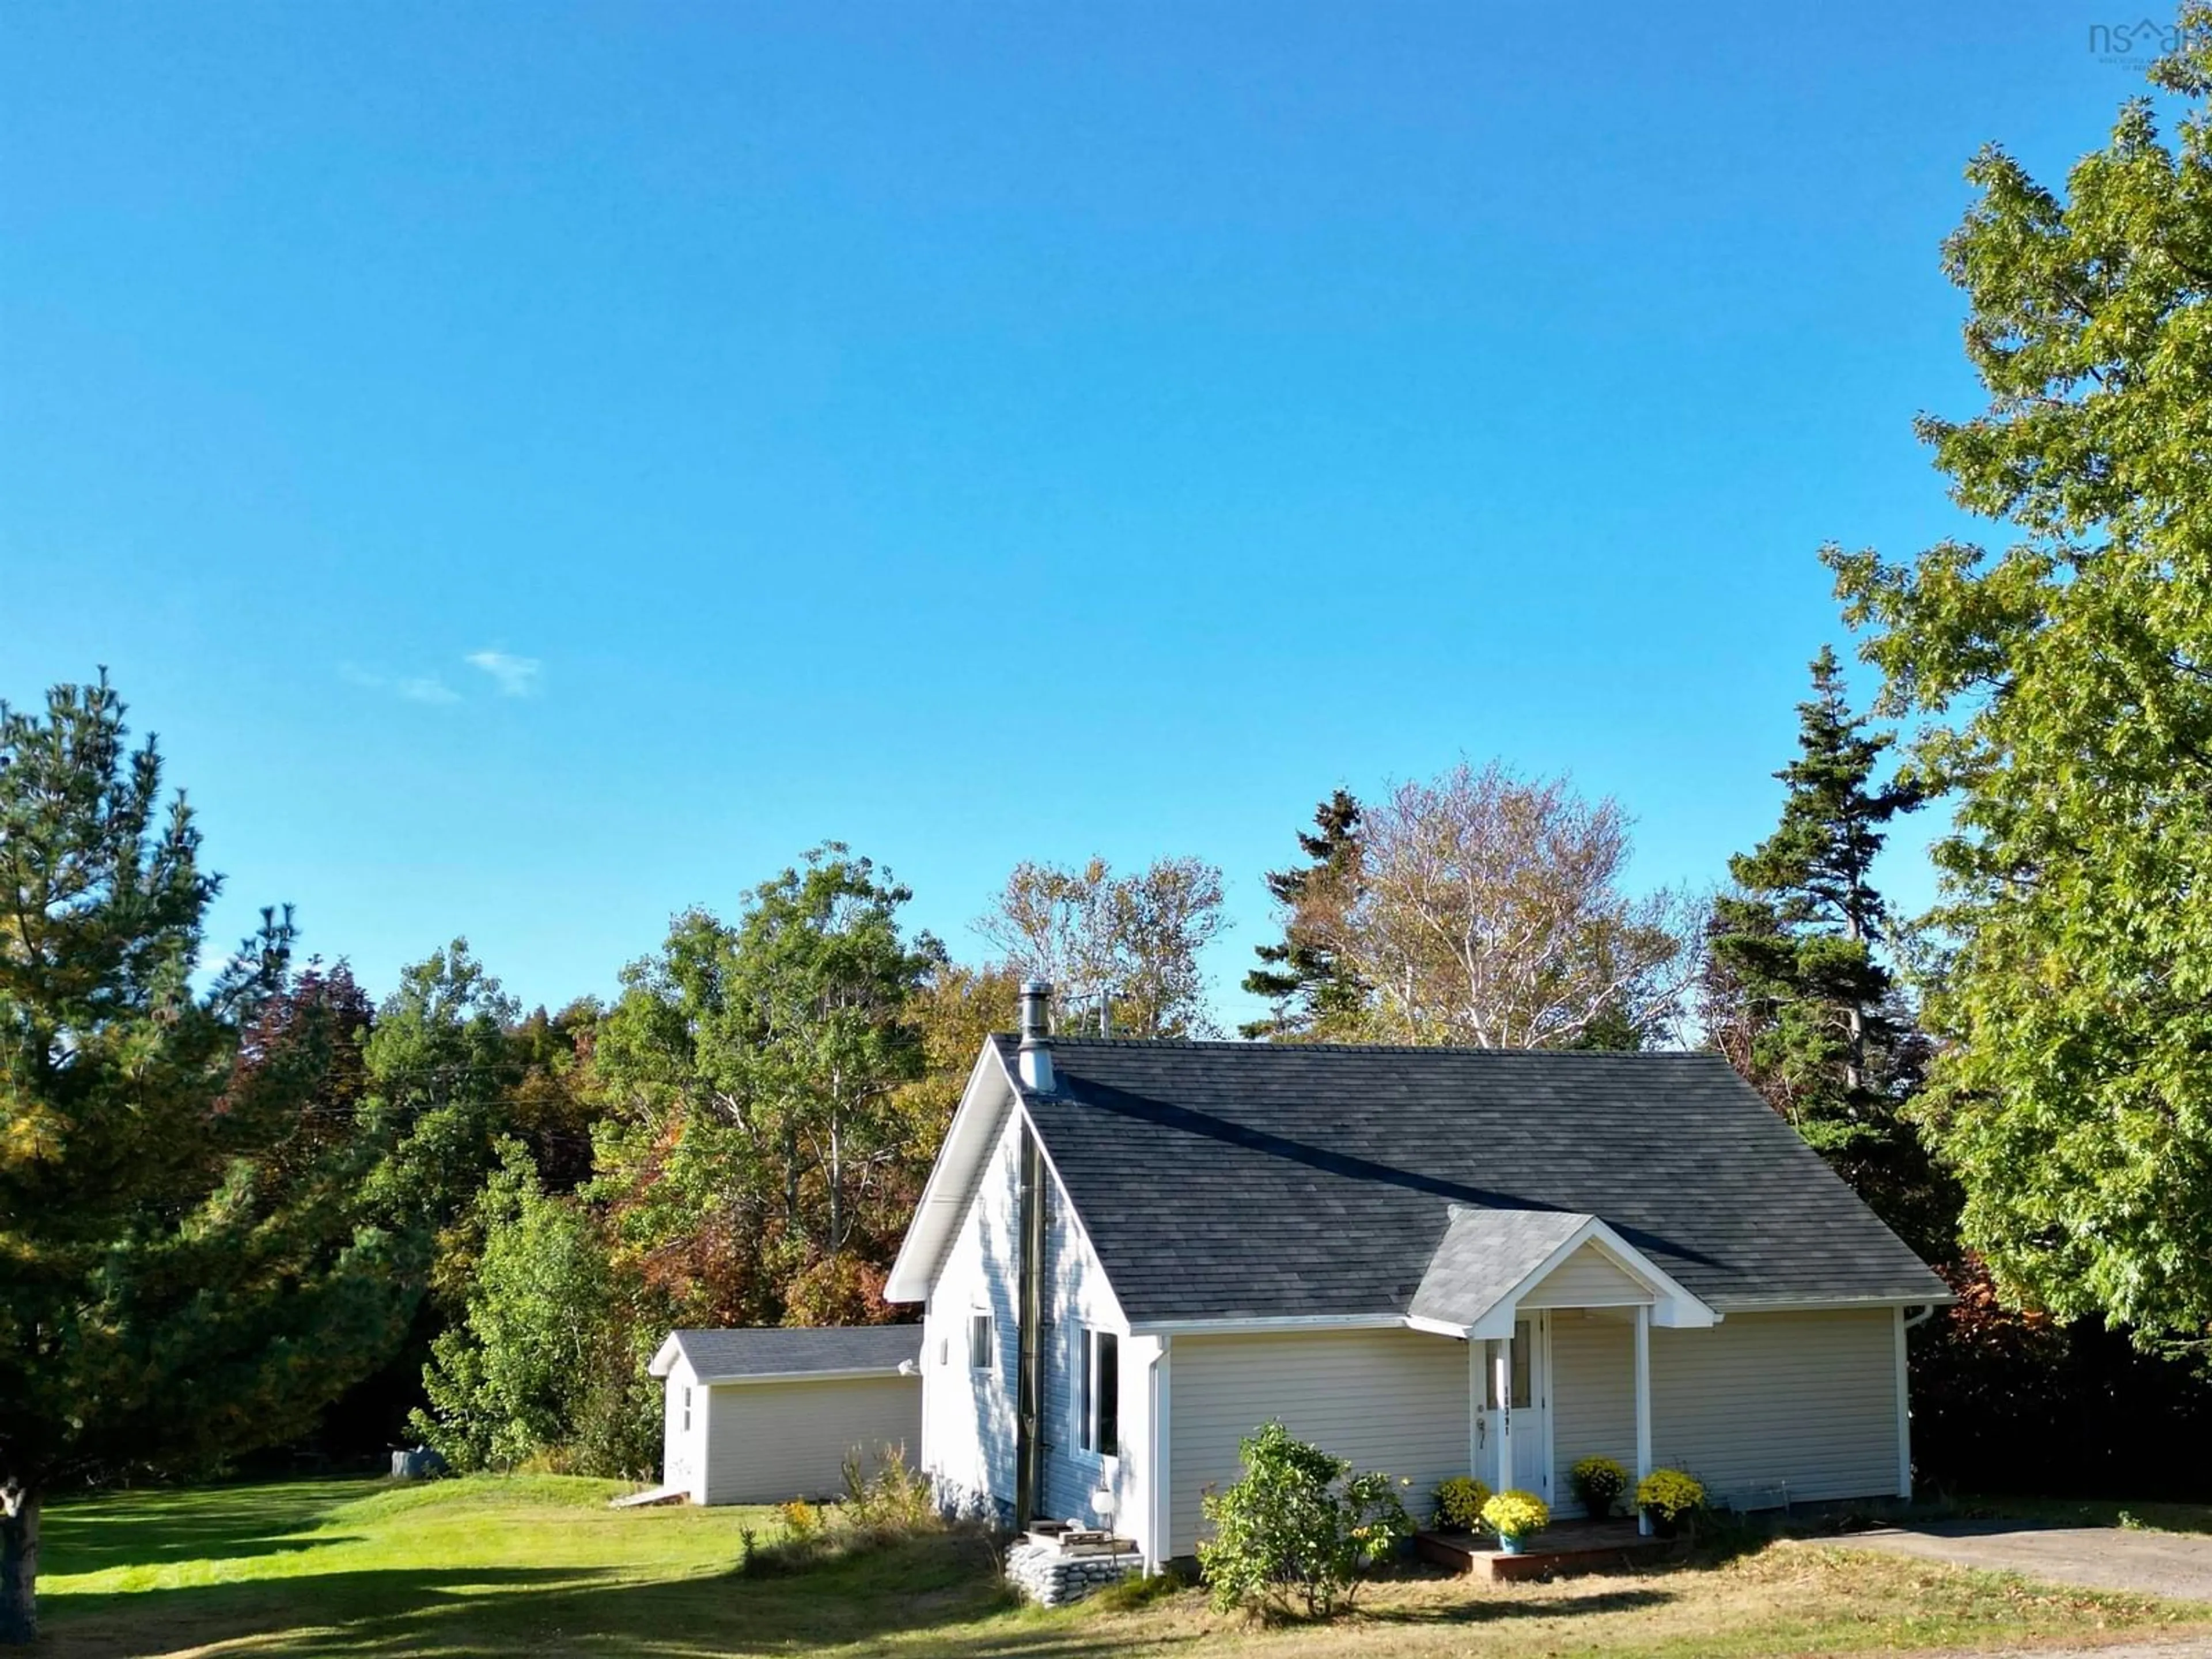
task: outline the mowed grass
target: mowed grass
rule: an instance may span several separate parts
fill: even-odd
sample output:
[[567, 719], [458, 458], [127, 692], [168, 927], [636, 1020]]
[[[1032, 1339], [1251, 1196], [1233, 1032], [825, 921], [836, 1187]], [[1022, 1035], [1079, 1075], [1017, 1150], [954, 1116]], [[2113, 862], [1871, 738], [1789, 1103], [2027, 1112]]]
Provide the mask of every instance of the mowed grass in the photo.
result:
[[1010, 1604], [981, 1540], [957, 1535], [925, 1538], [777, 1577], [738, 1575], [744, 1528], [774, 1536], [774, 1519], [758, 1510], [608, 1510], [609, 1483], [520, 1476], [398, 1487], [370, 1481], [324, 1480], [124, 1494], [61, 1504], [48, 1510], [41, 1591], [46, 1653], [57, 1659], [125, 1655], [395, 1656], [637, 1655], [690, 1659], [713, 1655], [1005, 1656], [1005, 1659], [1076, 1659], [1111, 1654], [1251, 1655], [1255, 1659], [1367, 1659], [1397, 1654], [1760, 1655], [1992, 1646], [2212, 1629], [2212, 1608], [2047, 1587], [1924, 1563], [1784, 1542], [1726, 1560], [1637, 1576], [1506, 1588], [1411, 1575], [1371, 1587], [1355, 1616], [1328, 1626], [1264, 1630], [1211, 1611], [1195, 1590], [1048, 1613]]

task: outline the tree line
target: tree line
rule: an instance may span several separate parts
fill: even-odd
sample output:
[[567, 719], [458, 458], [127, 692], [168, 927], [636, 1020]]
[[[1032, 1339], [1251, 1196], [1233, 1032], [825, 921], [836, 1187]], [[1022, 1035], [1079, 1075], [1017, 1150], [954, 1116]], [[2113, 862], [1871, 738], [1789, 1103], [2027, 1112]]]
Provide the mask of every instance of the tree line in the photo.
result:
[[[2203, 1367], [2212, 1334], [2212, 571], [2205, 426], [2212, 359], [2197, 348], [2212, 302], [2212, 10], [2188, 8], [2157, 82], [2191, 106], [2172, 142], [2139, 100], [2057, 191], [1992, 148], [1969, 169], [1979, 197], [1944, 249], [1987, 407], [1920, 427], [1960, 503], [1999, 527], [2002, 550], [1947, 541], [1904, 562], [1830, 547], [1822, 554], [1879, 691], [1854, 710], [1832, 653], [1816, 658], [1778, 818], [1707, 895], [1632, 890], [1627, 813], [1555, 780], [1466, 763], [1365, 799], [1334, 791], [1268, 886], [1282, 924], [1245, 983], [1268, 1007], [1248, 1039], [1715, 1048], [1958, 1288], [1960, 1303], [1915, 1345], [1917, 1444], [1936, 1474], [2046, 1486], [2179, 1479], [2212, 1438]], [[647, 1472], [658, 1448], [643, 1357], [671, 1326], [881, 1320], [883, 1274], [983, 1034], [1011, 1024], [1015, 983], [1035, 973], [1063, 987], [1062, 1027], [1150, 1039], [1213, 1035], [1201, 957], [1223, 925], [1221, 872], [1199, 860], [1017, 867], [977, 927], [990, 953], [967, 963], [905, 919], [911, 893], [869, 858], [828, 843], [750, 890], [732, 915], [686, 912], [608, 1000], [526, 1013], [459, 940], [410, 968], [380, 1002], [337, 961], [302, 958], [294, 918], [279, 909], [215, 973], [202, 970], [204, 918], [218, 892], [190, 811], [104, 678], [0, 713], [0, 1640], [31, 1634], [40, 1503], [74, 1484], [206, 1471], [258, 1447], [422, 1436], [462, 1465]], [[1899, 918], [1873, 882], [1874, 861], [1899, 814], [1942, 812], [1934, 912]]]

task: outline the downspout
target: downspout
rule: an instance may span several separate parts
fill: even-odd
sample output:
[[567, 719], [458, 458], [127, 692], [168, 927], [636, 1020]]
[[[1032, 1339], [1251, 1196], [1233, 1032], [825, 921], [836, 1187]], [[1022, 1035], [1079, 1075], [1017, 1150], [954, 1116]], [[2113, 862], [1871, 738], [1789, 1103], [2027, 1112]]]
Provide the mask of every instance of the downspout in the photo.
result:
[[1908, 1331], [1928, 1321], [1937, 1310], [1936, 1304], [1929, 1304], [1921, 1308], [1917, 1312], [1909, 1313], [1904, 1321], [1904, 1328]]
[[1042, 1500], [1042, 1292], [1045, 1223], [1042, 1152], [1026, 1119], [1021, 1126], [1019, 1173], [1019, 1297], [1018, 1315], [1016, 1528], [1024, 1528], [1038, 1516]]
[[1171, 1558], [1172, 1537], [1171, 1472], [1170, 1466], [1170, 1429], [1165, 1415], [1171, 1407], [1169, 1362], [1173, 1337], [1163, 1335], [1156, 1339], [1158, 1346], [1147, 1367], [1149, 1397], [1148, 1404], [1147, 1491], [1151, 1510], [1145, 1565], [1148, 1577], [1160, 1573]]

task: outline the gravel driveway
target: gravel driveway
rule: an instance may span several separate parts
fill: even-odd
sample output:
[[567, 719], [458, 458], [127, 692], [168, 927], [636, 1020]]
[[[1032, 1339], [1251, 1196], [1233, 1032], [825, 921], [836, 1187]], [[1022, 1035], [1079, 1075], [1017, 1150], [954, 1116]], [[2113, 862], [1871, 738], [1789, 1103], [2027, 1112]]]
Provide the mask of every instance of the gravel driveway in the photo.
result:
[[[1914, 1555], [1974, 1568], [2015, 1572], [2040, 1581], [2149, 1594], [2180, 1600], [2212, 1603], [2212, 1536], [2096, 1528], [2044, 1528], [1997, 1522], [1930, 1523], [1908, 1528], [1885, 1528], [1832, 1540], [1838, 1546]], [[2212, 1656], [2212, 1643], [2187, 1646], [2146, 1647], [2145, 1652]]]

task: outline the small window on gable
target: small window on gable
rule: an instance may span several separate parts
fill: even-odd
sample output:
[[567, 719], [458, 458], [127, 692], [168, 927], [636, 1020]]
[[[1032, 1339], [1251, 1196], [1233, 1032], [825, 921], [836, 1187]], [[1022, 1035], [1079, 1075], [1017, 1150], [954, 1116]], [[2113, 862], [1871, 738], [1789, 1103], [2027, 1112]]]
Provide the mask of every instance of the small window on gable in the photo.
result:
[[691, 1428], [692, 1418], [692, 1389], [687, 1385], [682, 1391], [681, 1427], [687, 1433]]
[[1111, 1332], [1085, 1331], [1080, 1361], [1078, 1396], [1079, 1443], [1083, 1449], [1109, 1457], [1120, 1454], [1118, 1336]]
[[971, 1313], [969, 1328], [969, 1358], [970, 1370], [980, 1372], [988, 1372], [994, 1370], [993, 1316], [988, 1310]]

